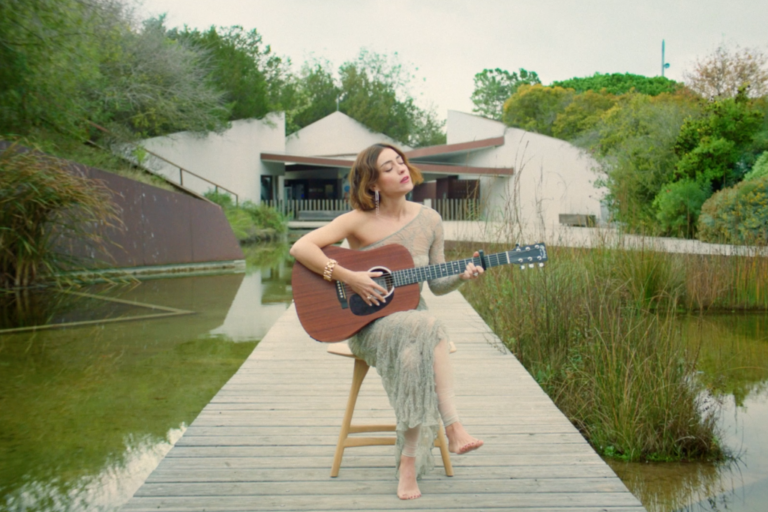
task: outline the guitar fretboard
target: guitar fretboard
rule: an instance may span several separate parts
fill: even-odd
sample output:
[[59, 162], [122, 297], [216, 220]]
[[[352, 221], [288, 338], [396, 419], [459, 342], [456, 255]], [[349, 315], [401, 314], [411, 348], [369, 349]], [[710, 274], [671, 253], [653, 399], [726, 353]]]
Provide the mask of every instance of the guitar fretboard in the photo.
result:
[[463, 273], [466, 269], [467, 264], [471, 262], [479, 267], [490, 268], [501, 265], [512, 264], [529, 265], [543, 262], [547, 260], [546, 250], [544, 244], [536, 244], [536, 245], [488, 255], [426, 266], [394, 271], [391, 276], [393, 287], [404, 286]]

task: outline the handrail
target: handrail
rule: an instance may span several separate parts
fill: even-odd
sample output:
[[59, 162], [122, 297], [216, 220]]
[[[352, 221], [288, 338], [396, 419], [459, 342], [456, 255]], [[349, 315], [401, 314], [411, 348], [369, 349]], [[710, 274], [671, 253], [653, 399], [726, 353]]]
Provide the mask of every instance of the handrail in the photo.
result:
[[[183, 188], [183, 172], [186, 172], [214, 186], [215, 191], [217, 194], [219, 188], [229, 193], [235, 197], [235, 202], [236, 206], [239, 206], [239, 195], [233, 191], [210, 180], [184, 168], [162, 156], [146, 148], [142, 147], [142, 150], [151, 155], [179, 169], [179, 175], [180, 179], [179, 183]], [[92, 126], [110, 135], [115, 136], [111, 131], [91, 121], [88, 121]]]

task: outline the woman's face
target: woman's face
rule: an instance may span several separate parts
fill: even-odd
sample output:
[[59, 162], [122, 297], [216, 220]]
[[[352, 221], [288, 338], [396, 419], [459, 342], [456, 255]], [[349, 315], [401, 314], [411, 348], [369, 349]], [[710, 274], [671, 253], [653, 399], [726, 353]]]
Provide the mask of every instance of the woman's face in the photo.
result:
[[379, 155], [377, 161], [378, 177], [375, 185], [374, 190], [378, 189], [382, 194], [390, 194], [409, 193], [413, 188], [413, 183], [411, 179], [409, 170], [402, 158], [398, 153], [390, 148], [385, 148]]

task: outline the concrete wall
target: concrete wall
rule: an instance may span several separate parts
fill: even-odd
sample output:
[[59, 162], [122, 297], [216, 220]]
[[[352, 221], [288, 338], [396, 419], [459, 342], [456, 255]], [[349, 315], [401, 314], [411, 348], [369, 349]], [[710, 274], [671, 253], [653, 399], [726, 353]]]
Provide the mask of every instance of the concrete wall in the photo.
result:
[[503, 146], [478, 151], [462, 157], [462, 164], [487, 167], [512, 167], [516, 173], [511, 177], [486, 177], [481, 179], [481, 192], [489, 218], [497, 220], [504, 211], [504, 221], [513, 221], [535, 232], [558, 230], [560, 214], [581, 214], [594, 215], [601, 220], [601, 200], [605, 192], [593, 185], [598, 176], [594, 171], [598, 164], [582, 150], [565, 141], [515, 128], [507, 127], [499, 122], [459, 112], [449, 112], [447, 127], [449, 143], [457, 143], [503, 135], [506, 141]]
[[[273, 113], [263, 120], [242, 120], [233, 122], [231, 128], [222, 134], [209, 134], [203, 137], [186, 131], [167, 136], [148, 139], [142, 142], [143, 146], [182, 167], [233, 191], [239, 195], [240, 201], [249, 200], [259, 203], [261, 195], [261, 175], [280, 176], [284, 174], [284, 165], [274, 163], [263, 163], [260, 158], [261, 152], [281, 153], [285, 151], [285, 128], [284, 113]], [[145, 165], [179, 183], [179, 169], [150, 156]], [[201, 194], [213, 188], [211, 184], [184, 173], [184, 185]]]
[[314, 156], [355, 156], [362, 150], [371, 145], [382, 142], [387, 142], [409, 151], [410, 147], [401, 145], [387, 136], [372, 131], [357, 121], [340, 112], [335, 112], [322, 119], [298, 131], [287, 138], [285, 146], [286, 153], [291, 155]]

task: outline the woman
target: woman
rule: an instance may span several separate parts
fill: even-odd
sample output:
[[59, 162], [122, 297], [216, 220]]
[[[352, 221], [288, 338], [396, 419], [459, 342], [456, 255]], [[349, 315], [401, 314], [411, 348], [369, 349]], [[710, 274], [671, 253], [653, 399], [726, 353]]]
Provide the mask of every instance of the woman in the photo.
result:
[[[434, 466], [431, 450], [442, 417], [451, 453], [462, 454], [480, 447], [484, 442], [469, 435], [460, 422], [455, 409], [448, 337], [442, 324], [428, 313], [422, 299], [417, 310], [395, 313], [377, 320], [364, 328], [348, 342], [352, 352], [378, 371], [397, 417], [396, 465], [399, 471], [398, 498], [413, 499], [421, 497], [416, 479]], [[401, 244], [409, 250], [417, 267], [444, 262], [443, 246], [444, 242], [441, 218], [435, 211], [405, 198], [415, 185], [423, 181], [420, 172], [410, 164], [400, 149], [387, 144], [376, 144], [359, 153], [349, 176], [351, 211], [299, 239], [291, 249], [291, 255], [309, 269], [329, 279], [342, 281], [369, 304], [378, 304], [385, 300], [386, 290], [372, 280], [381, 273], [353, 271], [338, 265], [321, 251], [322, 247], [347, 239], [351, 249], [365, 250], [393, 243]], [[454, 290], [465, 280], [476, 279], [484, 270], [469, 263], [463, 274], [428, 281], [431, 289], [437, 296]]]

